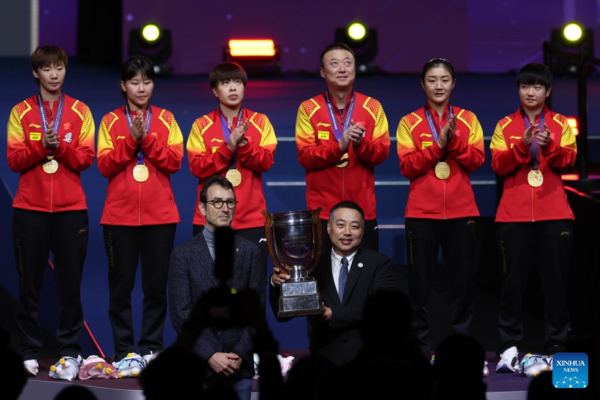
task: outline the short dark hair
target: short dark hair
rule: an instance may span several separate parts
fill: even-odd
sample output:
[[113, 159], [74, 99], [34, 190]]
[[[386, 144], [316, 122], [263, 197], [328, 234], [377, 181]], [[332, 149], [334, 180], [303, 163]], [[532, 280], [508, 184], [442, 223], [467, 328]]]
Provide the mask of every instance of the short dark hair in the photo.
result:
[[209, 83], [211, 88], [215, 89], [221, 81], [227, 80], [231, 80], [240, 79], [245, 87], [248, 80], [247, 74], [240, 64], [233, 62], [223, 62], [218, 65], [210, 72], [209, 77]]
[[[134, 55], [126, 61], [123, 65], [121, 71], [121, 81], [125, 83], [135, 77], [139, 73], [141, 73], [142, 77], [155, 81], [155, 72], [154, 67], [152, 61], [145, 57], [140, 55]], [[121, 89], [121, 93], [123, 97], [127, 100], [127, 93]]]
[[358, 211], [361, 217], [363, 223], [364, 225], [365, 220], [365, 216], [364, 212], [360, 206], [356, 203], [352, 201], [342, 201], [333, 206], [330, 211], [330, 221], [335, 211], [341, 208], [345, 208], [352, 209]]
[[453, 80], [455, 80], [455, 73], [454, 68], [451, 62], [445, 59], [441, 58], [435, 58], [428, 61], [423, 67], [421, 75], [421, 81], [424, 82], [427, 73], [430, 69], [438, 67], [442, 67], [446, 69], [450, 74]]
[[347, 45], [341, 42], [337, 42], [327, 46], [322, 52], [320, 56], [320, 66], [324, 68], [324, 58], [325, 54], [331, 51], [336, 50], [344, 50], [350, 52], [354, 59], [356, 59], [355, 55], [352, 49]]
[[522, 68], [517, 75], [516, 80], [517, 87], [519, 87], [523, 84], [540, 84], [544, 86], [548, 90], [552, 85], [552, 80], [553, 78], [551, 70], [546, 66], [542, 64], [536, 63], [529, 63]]
[[232, 191], [235, 199], [235, 193], [234, 188], [230, 181], [224, 177], [220, 175], [213, 175], [207, 179], [202, 187], [200, 195], [200, 202], [205, 204], [207, 201], [207, 193], [209, 188], [215, 184]]
[[[68, 64], [68, 57], [64, 51], [60, 47], [47, 45], [45, 46], [38, 46], [31, 56], [30, 59], [32, 70], [37, 72], [40, 68], [47, 67], [53, 65], [62, 65], [66, 68]], [[35, 78], [37, 84], [39, 85], [39, 79]]]

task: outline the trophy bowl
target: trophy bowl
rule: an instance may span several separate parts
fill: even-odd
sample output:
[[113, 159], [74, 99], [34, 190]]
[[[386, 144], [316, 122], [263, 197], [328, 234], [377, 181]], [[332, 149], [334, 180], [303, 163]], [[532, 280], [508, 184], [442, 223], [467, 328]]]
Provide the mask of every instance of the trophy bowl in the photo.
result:
[[274, 264], [283, 274], [290, 275], [290, 279], [281, 285], [278, 318], [287, 317], [322, 314], [324, 310], [322, 308], [316, 280], [311, 275], [320, 260], [321, 252], [322, 234], [320, 216], [321, 207], [316, 210], [308, 210], [269, 214], [263, 210], [268, 249]]

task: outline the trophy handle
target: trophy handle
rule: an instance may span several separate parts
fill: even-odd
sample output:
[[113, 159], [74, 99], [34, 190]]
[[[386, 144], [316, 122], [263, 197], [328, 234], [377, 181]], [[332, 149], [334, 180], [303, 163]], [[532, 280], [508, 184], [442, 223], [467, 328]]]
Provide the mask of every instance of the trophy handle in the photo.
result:
[[317, 235], [318, 241], [317, 245], [316, 256], [310, 266], [307, 272], [310, 276], [320, 261], [321, 256], [322, 244], [322, 226], [320, 217], [320, 213], [323, 207], [318, 207], [313, 213], [312, 217], [314, 222], [317, 226]]
[[267, 242], [268, 249], [272, 260], [276, 268], [282, 273], [288, 275], [289, 271], [278, 262], [273, 248], [271, 232], [272, 222], [273, 224], [272, 215], [268, 214], [266, 210], [263, 210], [262, 213], [265, 219], [265, 231]]

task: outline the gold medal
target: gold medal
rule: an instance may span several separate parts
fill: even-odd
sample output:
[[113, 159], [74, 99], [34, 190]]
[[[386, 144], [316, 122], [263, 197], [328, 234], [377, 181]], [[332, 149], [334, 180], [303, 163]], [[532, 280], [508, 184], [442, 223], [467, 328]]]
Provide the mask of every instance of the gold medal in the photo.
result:
[[435, 169], [435, 174], [438, 179], [443, 180], [447, 180], [450, 175], [450, 169], [449, 164], [443, 161], [441, 161], [436, 164]]
[[527, 179], [530, 186], [535, 188], [539, 187], [543, 184], [544, 178], [542, 173], [540, 170], [536, 169], [537, 170], [531, 170], [528, 174]]
[[232, 168], [227, 171], [226, 175], [226, 179], [235, 187], [236, 187], [240, 185], [242, 180], [242, 176], [239, 170], [234, 168]]
[[147, 167], [143, 164], [139, 164], [134, 167], [133, 172], [133, 176], [136, 181], [140, 183], [142, 183], [148, 180], [149, 176], [149, 171]]
[[54, 174], [58, 171], [59, 167], [59, 165], [56, 159], [52, 158], [47, 162], [42, 165], [43, 169], [43, 171], [47, 174]]
[[349, 158], [348, 153], [345, 153], [341, 158], [339, 163], [335, 165], [339, 168], [344, 168], [348, 165], [349, 161]]

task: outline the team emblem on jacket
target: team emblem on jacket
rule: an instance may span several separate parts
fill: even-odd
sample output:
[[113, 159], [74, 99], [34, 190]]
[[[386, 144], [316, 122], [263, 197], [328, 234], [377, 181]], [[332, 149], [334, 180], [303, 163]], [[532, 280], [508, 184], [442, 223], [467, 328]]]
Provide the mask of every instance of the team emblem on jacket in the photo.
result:
[[72, 141], [72, 132], [71, 134], [70, 132], [66, 134], [63, 140], [64, 142], [71, 143]]

